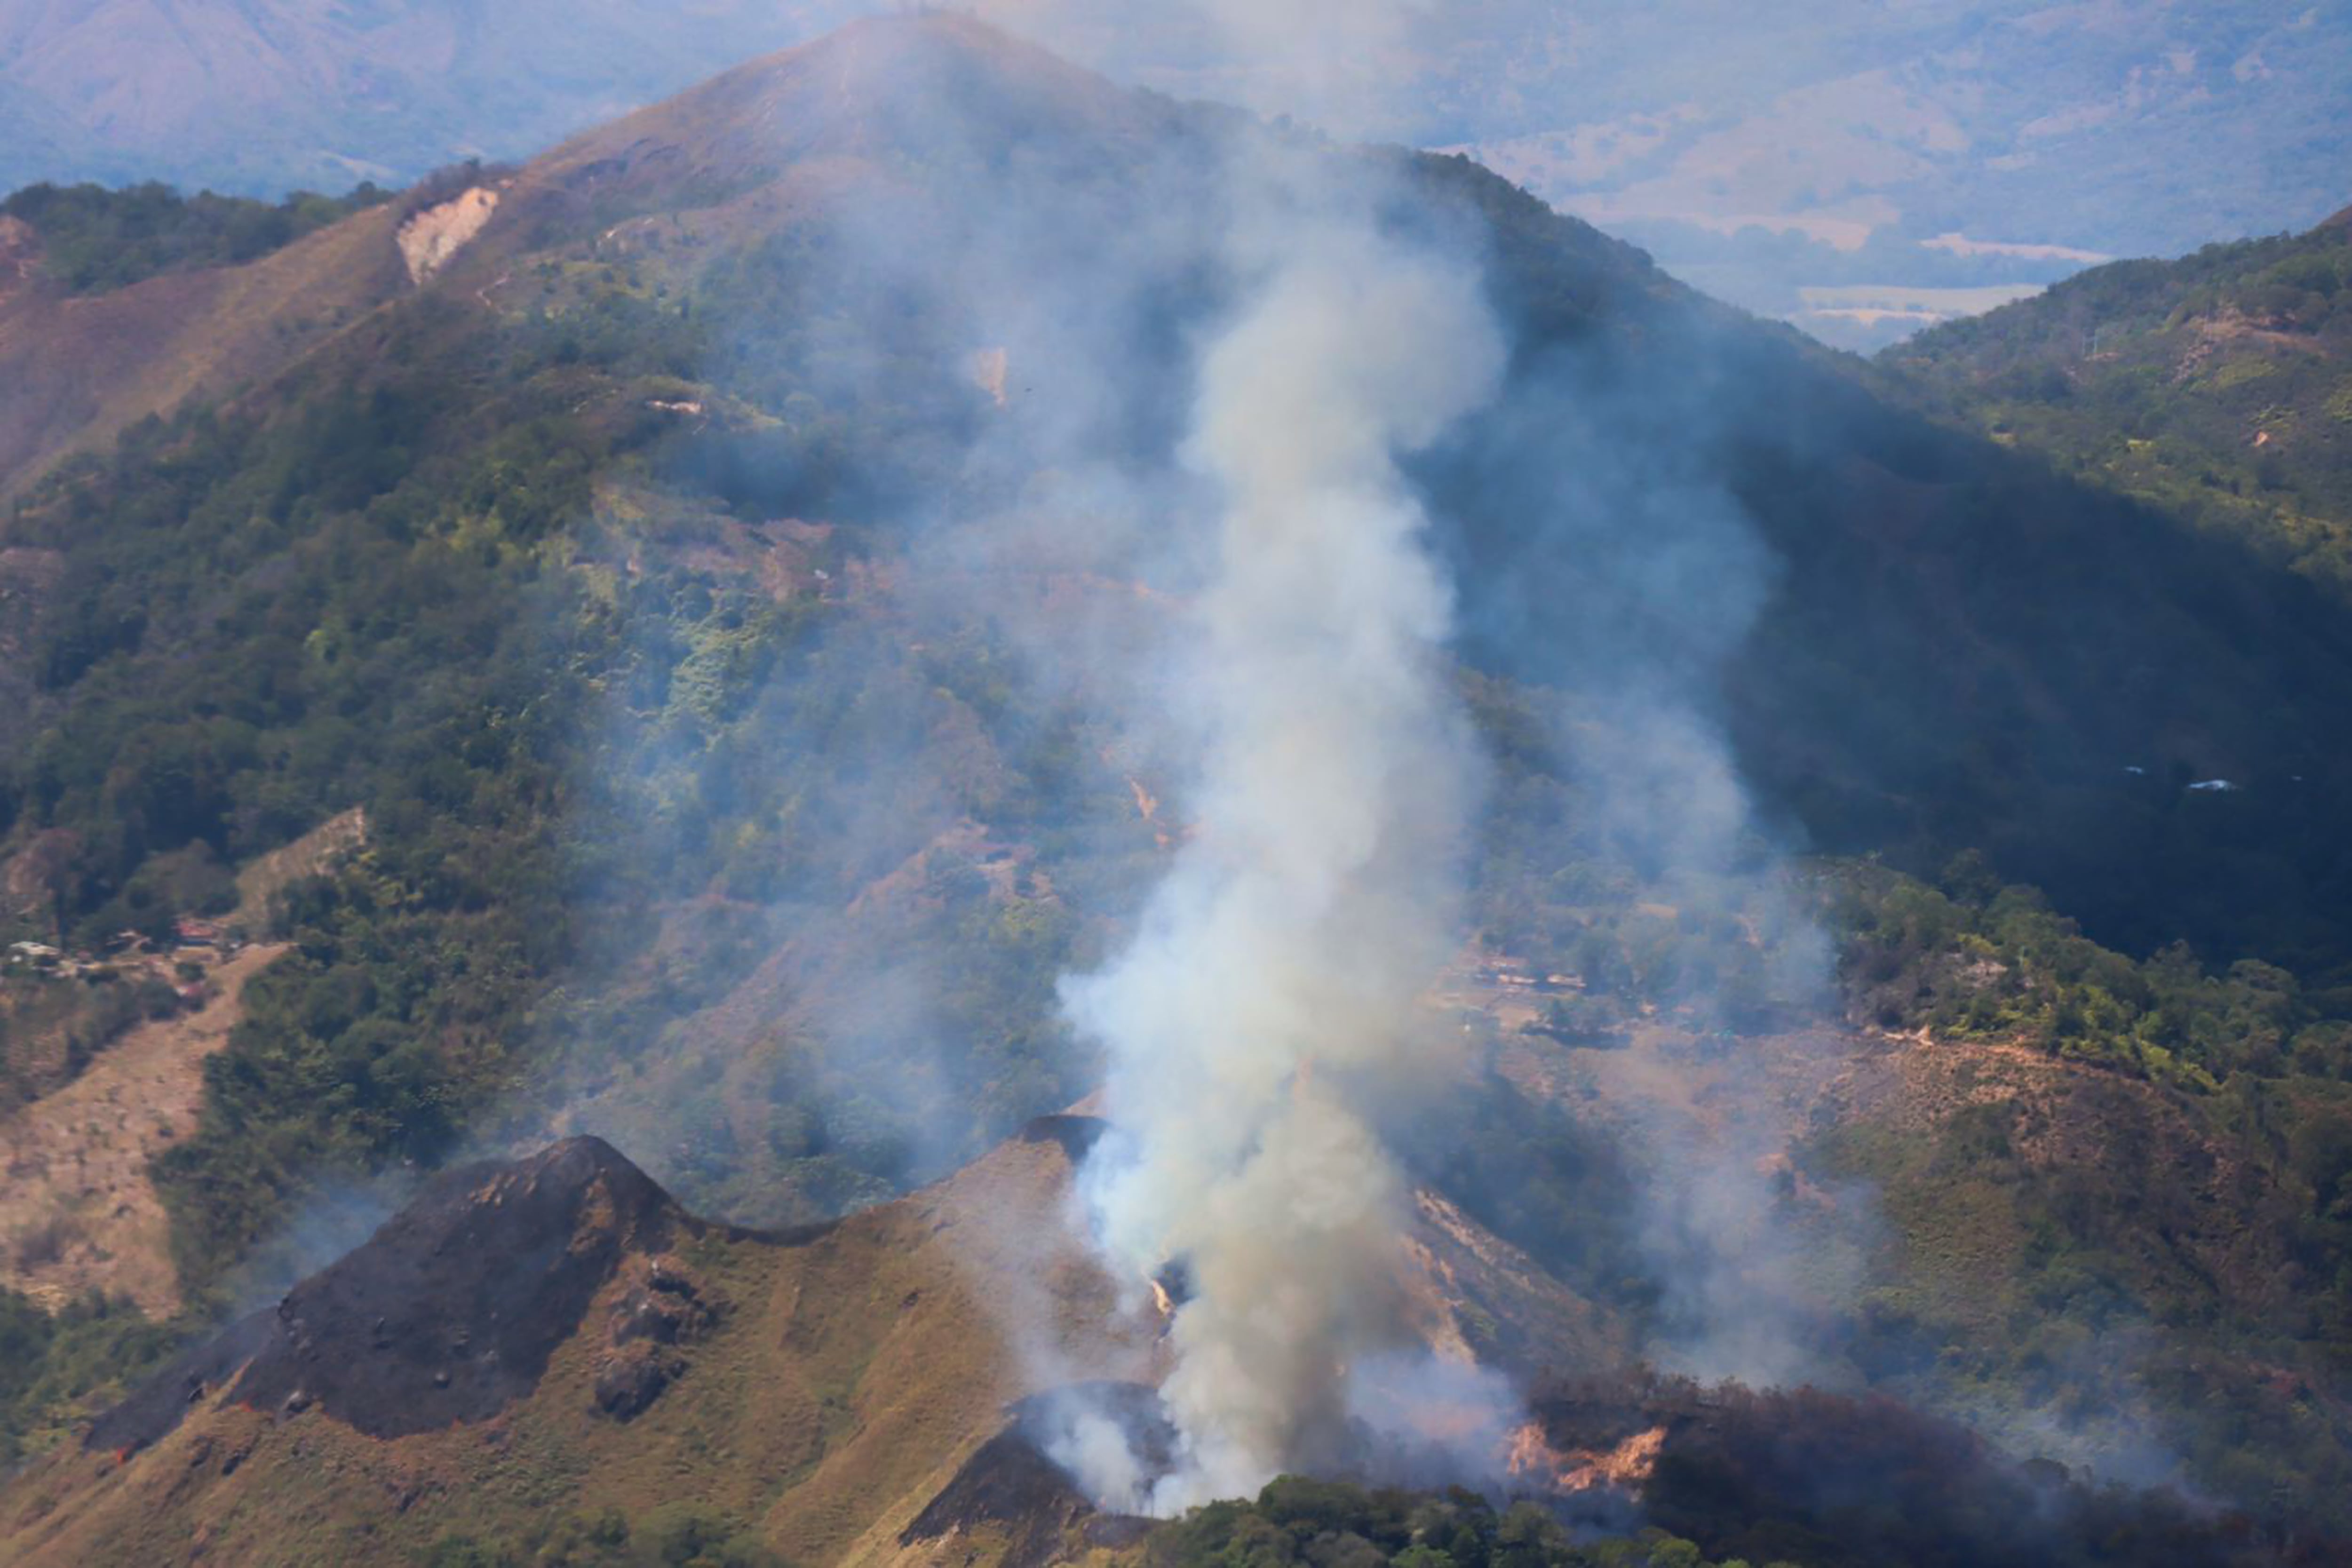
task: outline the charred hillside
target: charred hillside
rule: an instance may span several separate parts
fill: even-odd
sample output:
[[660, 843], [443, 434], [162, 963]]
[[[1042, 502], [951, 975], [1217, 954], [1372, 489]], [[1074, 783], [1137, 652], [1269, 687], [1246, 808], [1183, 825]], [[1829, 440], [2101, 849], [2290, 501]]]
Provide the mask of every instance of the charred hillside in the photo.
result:
[[[658, 1253], [699, 1229], [651, 1179], [600, 1140], [579, 1138], [518, 1163], [475, 1164], [443, 1173], [367, 1243], [295, 1289], [273, 1310], [244, 1321], [173, 1366], [91, 1427], [84, 1445], [93, 1451], [130, 1452], [154, 1444], [178, 1423], [192, 1403], [226, 1384], [226, 1368], [239, 1367], [226, 1397], [245, 1407], [297, 1414], [310, 1408], [381, 1439], [486, 1419], [533, 1391], [557, 1348], [578, 1333], [591, 1301], [631, 1259]], [[673, 1281], [678, 1316], [691, 1302], [691, 1291]]]
[[524, 1159], [472, 1165], [437, 1177], [370, 1240], [261, 1312], [193, 1350], [90, 1427], [84, 1444], [51, 1456], [0, 1489], [0, 1556], [26, 1564], [100, 1561], [305, 1563], [337, 1554], [425, 1553], [445, 1541], [520, 1539], [566, 1518], [695, 1519], [714, 1541], [742, 1530], [800, 1560], [840, 1561], [902, 1531], [1003, 1424], [1003, 1405], [1036, 1390], [1002, 1331], [1007, 1300], [1045, 1302], [1080, 1374], [1128, 1380], [1150, 1374], [1157, 1325], [1119, 1323], [1113, 1293], [1056, 1224], [1071, 1169], [1054, 1133], [1005, 1147], [943, 1185], [835, 1226], [767, 1235], [696, 1222], [633, 1164], [597, 1139], [576, 1138]]

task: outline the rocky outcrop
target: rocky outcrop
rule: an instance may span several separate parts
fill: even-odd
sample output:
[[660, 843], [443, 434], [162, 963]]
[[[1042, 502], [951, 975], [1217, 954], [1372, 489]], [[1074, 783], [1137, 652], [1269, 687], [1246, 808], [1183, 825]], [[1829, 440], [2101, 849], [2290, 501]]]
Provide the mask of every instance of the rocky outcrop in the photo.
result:
[[599, 1363], [593, 1397], [601, 1414], [625, 1423], [644, 1412], [687, 1371], [688, 1361], [677, 1349], [701, 1337], [718, 1320], [719, 1307], [698, 1280], [673, 1258], [646, 1258], [633, 1261], [628, 1282], [614, 1302], [607, 1316], [604, 1352]]
[[499, 206], [500, 196], [497, 190], [478, 185], [452, 199], [416, 212], [401, 224], [395, 240], [412, 280], [420, 286], [483, 230]]

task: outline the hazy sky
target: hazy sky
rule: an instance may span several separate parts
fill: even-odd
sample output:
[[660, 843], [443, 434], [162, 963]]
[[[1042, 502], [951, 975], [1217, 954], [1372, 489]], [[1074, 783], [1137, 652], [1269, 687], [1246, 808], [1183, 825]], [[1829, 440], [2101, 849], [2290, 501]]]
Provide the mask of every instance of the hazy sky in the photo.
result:
[[[2352, 200], [2352, 11], [2273, 0], [1793, 0], [1761, 7], [1709, 0], [1404, 0], [1370, 29], [1351, 0], [1307, 0], [1281, 8], [1229, 0], [1143, 5], [1119, 0], [973, 0], [971, 8], [1133, 83], [1304, 118], [1344, 133], [1466, 150], [1555, 204], [1638, 242], [1700, 287], [1843, 341], [1872, 343], [1939, 311], [1979, 307], [2107, 255], [2175, 254], [2212, 240], [2309, 226]], [[406, 178], [465, 155], [528, 156], [567, 133], [865, 12], [907, 9], [890, 0], [705, 0], [681, 8], [638, 0], [507, 0], [489, 9], [452, 0], [263, 0], [232, 8], [179, 0], [0, 0], [0, 181], [144, 178], [258, 192]]]

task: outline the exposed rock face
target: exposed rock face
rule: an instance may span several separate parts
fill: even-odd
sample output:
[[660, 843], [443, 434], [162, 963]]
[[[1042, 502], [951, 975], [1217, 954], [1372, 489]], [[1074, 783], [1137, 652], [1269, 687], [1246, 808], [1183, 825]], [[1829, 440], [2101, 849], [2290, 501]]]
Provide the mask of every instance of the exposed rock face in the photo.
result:
[[483, 230], [499, 204], [499, 192], [487, 187], [474, 187], [451, 200], [416, 213], [401, 225], [395, 239], [412, 280], [421, 285]]
[[[92, 1427], [91, 1449], [137, 1449], [169, 1433], [190, 1405], [244, 1364], [231, 1396], [254, 1409], [296, 1413], [313, 1406], [372, 1436], [393, 1437], [488, 1418], [534, 1389], [554, 1350], [578, 1331], [594, 1297], [633, 1259], [666, 1247], [674, 1234], [695, 1226], [654, 1182], [600, 1139], [576, 1138], [520, 1163], [479, 1164], [445, 1173], [363, 1246], [291, 1291], [273, 1312], [256, 1315], [184, 1359]], [[682, 1332], [699, 1302], [653, 1282], [669, 1277], [647, 1268], [646, 1317]], [[660, 1391], [655, 1384], [638, 1399], [639, 1409]]]
[[607, 1352], [600, 1363], [594, 1394], [596, 1406], [604, 1415], [626, 1422], [643, 1412], [685, 1373], [687, 1363], [673, 1348], [699, 1337], [718, 1320], [718, 1304], [707, 1299], [699, 1283], [673, 1259], [649, 1258], [632, 1261], [633, 1279], [612, 1306], [606, 1325]]
[[650, 1407], [685, 1369], [681, 1360], [663, 1354], [656, 1347], [641, 1344], [629, 1347], [607, 1359], [599, 1373], [595, 1387], [595, 1405], [604, 1415], [626, 1423]]

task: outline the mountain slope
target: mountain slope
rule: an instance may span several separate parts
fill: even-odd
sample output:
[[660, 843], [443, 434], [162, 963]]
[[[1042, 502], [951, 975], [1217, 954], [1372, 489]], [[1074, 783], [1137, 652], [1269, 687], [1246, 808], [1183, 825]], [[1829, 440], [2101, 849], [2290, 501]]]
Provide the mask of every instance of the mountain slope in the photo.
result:
[[[1346, 133], [1464, 147], [1548, 200], [1651, 244], [1680, 277], [1857, 346], [2058, 277], [2102, 256], [2168, 253], [2237, 234], [2313, 221], [2340, 201], [2347, 34], [2327, 8], [2143, 0], [2052, 6], [2038, 0], [1944, 0], [1890, 8], [1824, 0], [1735, 18], [1704, 0], [1560, 7], [1536, 0], [1485, 0], [1412, 16], [1380, 53], [1381, 91], [1348, 90], [1296, 52], [1251, 60], [1194, 8], [1129, 9], [1066, 0], [985, 0], [978, 14], [1024, 28], [1126, 81], [1337, 122]], [[490, 12], [430, 0], [339, 6], [306, 0], [230, 6], [163, 0], [11, 0], [0, 19], [0, 189], [36, 180], [155, 178], [273, 196], [296, 184], [339, 191], [363, 177], [404, 181], [463, 157], [515, 158], [759, 51], [797, 42], [877, 6], [844, 0], [761, 6], [711, 0], [683, 9], [618, 0], [566, 8], [512, 4]]]
[[[447, 1172], [364, 1246], [264, 1312], [195, 1350], [92, 1427], [83, 1448], [45, 1460], [0, 1492], [0, 1549], [13, 1563], [233, 1560], [258, 1564], [425, 1552], [447, 1537], [511, 1538], [532, 1524], [611, 1509], [637, 1521], [680, 1503], [736, 1522], [791, 1562], [938, 1561], [977, 1521], [926, 1509], [1004, 1424], [1007, 1405], [1073, 1383], [1156, 1383], [1161, 1323], [1150, 1308], [1129, 1308], [1059, 1219], [1084, 1121], [1045, 1122], [948, 1182], [832, 1226], [781, 1237], [696, 1222], [606, 1145], [577, 1140], [520, 1162]], [[1488, 1318], [1509, 1304], [1470, 1251], [1451, 1250], [1440, 1310]]]
[[[1154, 1561], [1231, 1525], [1227, 1504], [1163, 1531], [1098, 1511], [1048, 1454], [1067, 1436], [1071, 1390], [1149, 1427], [1166, 1363], [1164, 1308], [1106, 1278], [1066, 1226], [1072, 1170], [1101, 1124], [1049, 1117], [949, 1180], [835, 1224], [764, 1234], [696, 1220], [611, 1148], [592, 1138], [439, 1175], [370, 1240], [267, 1309], [190, 1349], [64, 1447], [0, 1487], [0, 1547], [13, 1563], [310, 1563], [335, 1556], [617, 1563], [692, 1534], [750, 1563]], [[1512, 1247], [1424, 1191], [1409, 1252], [1423, 1333], [1450, 1355], [1469, 1345], [1533, 1396], [1511, 1488], [1538, 1505], [1517, 1527], [1543, 1542], [1552, 1510], [1612, 1533], [1646, 1509], [1717, 1555], [1771, 1550], [1830, 1568], [1931, 1550], [2040, 1563], [2279, 1562], [2240, 1521], [2215, 1523], [2176, 1500], [2080, 1486], [2049, 1461], [2020, 1468], [1978, 1439], [1887, 1398], [1704, 1389], [1633, 1369], [1622, 1338], [1561, 1331], [1591, 1310]], [[1761, 1053], [1802, 1100], [1808, 1054], [1844, 1057], [1832, 1168], [1851, 1172], [1868, 1138], [1901, 1140], [1915, 1167], [1897, 1177], [1891, 1213], [1937, 1250], [1882, 1301], [1861, 1356], [1909, 1364], [1954, 1310], [2017, 1310], [1975, 1296], [2005, 1238], [1982, 1197], [2017, 1187], [2014, 1170], [1950, 1171], [1993, 1107], [2014, 1116], [2021, 1161], [2082, 1168], [2170, 1200], [2126, 1150], [2070, 1151], [2096, 1124], [2177, 1117], [2151, 1096], [2020, 1054], [1990, 1064], [1948, 1049], [1817, 1040], [1780, 1042]], [[2174, 1221], [2203, 1268], [2232, 1226], [2228, 1180], [2207, 1181]], [[1604, 1052], [1527, 1042], [1512, 1071], [1576, 1079], [1643, 1070]], [[1349, 1512], [1394, 1507], [1335, 1486], [1318, 1494], [1321, 1531], [1396, 1530]], [[2167, 1136], [2145, 1152], [2160, 1165], [2209, 1152]], [[1857, 1509], [1838, 1475], [1865, 1477], [1881, 1507]], [[2159, 1373], [2234, 1386], [2210, 1361]], [[2046, 1292], [2051, 1283], [2004, 1258], [2000, 1277]], [[1281, 1482], [1258, 1505], [1277, 1516], [1301, 1503]], [[1800, 1180], [1789, 1202], [1811, 1208], [1837, 1201]], [[2228, 1265], [2231, 1290], [2263, 1288], [2260, 1270]], [[2290, 1410], [2242, 1405], [2239, 1421], [2294, 1419]], [[2056, 1436], [2046, 1428], [2008, 1435], [2027, 1454]], [[1696, 1042], [1640, 1045], [1653, 1063]], [[1941, 1222], [1915, 1228], [1912, 1204], [1939, 1209]]]
[[[1237, 286], [1213, 248], [1216, 153], [1229, 134], [1338, 182], [1378, 173], [1394, 229], [1478, 257], [1517, 348], [1507, 395], [1412, 468], [1462, 591], [1460, 689], [1496, 771], [1476, 858], [1475, 969], [1508, 956], [1528, 985], [1498, 1035], [1570, 1039], [1564, 1100], [1476, 1084], [1423, 1112], [1451, 1201], [1646, 1331], [1725, 1310], [1846, 1345], [1865, 1382], [1968, 1366], [2018, 1430], [2046, 1418], [2080, 1441], [2084, 1391], [2130, 1383], [2064, 1350], [2126, 1325], [2223, 1324], [2183, 1352], [2265, 1412], [2267, 1368], [2293, 1366], [2329, 1413], [2346, 1325], [2326, 1307], [2343, 1260], [2344, 790], [2352, 640], [2340, 605], [2237, 546], [1918, 415], [1845, 363], [1691, 294], [1641, 256], [1463, 161], [1351, 150], [1117, 89], [965, 19], [880, 22], [762, 62], [427, 205], [469, 234], [416, 281], [397, 244], [398, 207], [360, 215], [251, 267], [140, 284], [266, 296], [259, 279], [368, 283], [344, 322], [259, 311], [249, 381], [205, 383], [211, 328], [171, 321], [136, 386], [211, 385], [210, 404], [129, 426], [74, 464], [37, 481], [0, 536], [41, 603], [9, 626], [25, 700], [0, 789], [13, 931], [87, 952], [219, 902], [226, 872], [364, 805], [367, 852], [275, 900], [289, 954], [248, 986], [247, 1022], [208, 1069], [202, 1124], [155, 1167], [186, 1299], [214, 1311], [294, 1272], [319, 1187], [365, 1186], [468, 1145], [614, 1131], [694, 1209], [766, 1226], [827, 1220], [939, 1180], [1095, 1081], [1055, 989], [1117, 942], [1189, 828], [1181, 752], [1115, 719], [1123, 671], [1182, 624], [1186, 565], [1155, 550], [1192, 503], [1166, 477], [1190, 412], [1194, 347]], [[1823, 1176], [1906, 1183], [1906, 1234], [1998, 1259], [2045, 1340], [2014, 1363], [1945, 1286], [1875, 1304], [1800, 1285], [1769, 1319], [1735, 1270], [1695, 1295], [1654, 1250], [1630, 1164], [1654, 1145], [1592, 1131], [1641, 1088], [1706, 1087], [1696, 1128], [1756, 1126], [1723, 1060], [1820, 1008], [1813, 936], [1744, 818], [1699, 868], [1654, 834], [1731, 788], [1722, 757], [1643, 727], [1661, 686], [1730, 731], [1775, 831], [1943, 875], [1965, 910], [1912, 885], [1869, 925], [1864, 1020], [2093, 1062], [2021, 1098], [2074, 1129], [2099, 1088], [2119, 1085], [2151, 1132], [2114, 1173], [2088, 1142], [1962, 1121], [1945, 1156], [1983, 1174], [1957, 1237], [1900, 1141], [1714, 1173], [1759, 1215], [1848, 1215]], [[2327, 1420], [2285, 1416], [2199, 1475], [2305, 1516], [2342, 1490], [2298, 1446]], [[2170, 1170], [2138, 1154], [2236, 1141], [2245, 1162], [2150, 1225], [2128, 1199]], [[2215, 1239], [2241, 1219], [2294, 1242], [2251, 1263]], [[866, 1492], [822, 1537], [887, 1528]], [[108, 297], [26, 306], [29, 321], [79, 321]], [[2242, 793], [2179, 788], [2226, 768]]]
[[[1578, 647], [1514, 585], [1579, 582], [1574, 527], [1525, 527], [1529, 514], [1654, 506], [1658, 479], [1687, 487], [1698, 512], [1729, 490], [1790, 569], [1773, 598], [1733, 712], [1750, 765], [1820, 843], [1843, 850], [1897, 846], [1921, 869], [1973, 843], [2133, 947], [2185, 937], [2220, 953], [2294, 956], [2294, 938], [2229, 928], [2279, 900], [2215, 858], [2249, 824], [2185, 818], [2131, 785], [2126, 765], [2238, 780], [2333, 777], [2335, 760], [2284, 693], [2347, 668], [2341, 616], [2300, 605], [2297, 586], [2149, 515], [2053, 481], [2029, 465], [1911, 424], [1828, 363], [1700, 308], [1643, 260], [1459, 165], [1430, 161], [1416, 175], [1434, 200], [1498, 234], [1497, 288], [1531, 342], [1512, 416], [1477, 427], [1459, 497], [1477, 629], [1516, 645]], [[1075, 75], [1038, 51], [944, 24], [922, 33], [870, 26], [742, 70], [531, 164], [427, 297], [517, 329], [577, 309], [583, 295], [695, 294], [724, 331], [684, 330], [671, 363], [775, 405], [779, 356], [832, 350], [759, 313], [794, 309], [813, 322], [882, 308], [887, 289], [922, 302], [912, 331], [1001, 332], [1015, 323], [958, 321], [1021, 267], [1051, 267], [1042, 233], [993, 233], [961, 199], [992, 180], [1062, 224], [1159, 242], [1151, 216], [1192, 203], [1181, 150], [1210, 122]], [[252, 268], [166, 279], [63, 309], [24, 303], [15, 328], [22, 404], [0, 432], [20, 454], [103, 433], [191, 391], [263, 373], [401, 288], [383, 240], [398, 207], [330, 229]], [[2299, 884], [2294, 918], [2331, 921], [2333, 795], [2315, 782], [2316, 814], [2263, 809], [2252, 828], [2261, 876]], [[905, 415], [933, 402], [972, 342], [910, 344], [857, 392], [868, 413]], [[1146, 261], [1160, 294], [1129, 301], [1134, 330], [1153, 334], [1204, 303], [1181, 245]], [[911, 239], [904, 270], [832, 279], [822, 258], [856, 250], [886, 206]], [[731, 473], [806, 465], [777, 434], [736, 424], [698, 443]], [[892, 464], [910, 473], [966, 410], [892, 435]], [[1120, 438], [1177, 412], [1129, 384], [1110, 395]], [[305, 303], [250, 319], [213, 296], [234, 288], [251, 300], [292, 290]], [[1025, 363], [1078, 352], [1045, 335], [1022, 349]], [[1020, 153], [981, 157], [968, 142], [976, 126]], [[961, 256], [971, 276], [948, 277], [915, 258]], [[374, 331], [352, 338], [345, 364], [382, 346]], [[1528, 447], [1535, 420], [1555, 422], [1551, 448]], [[1631, 447], [1657, 468], [1633, 474], [1612, 454]], [[756, 502], [788, 511], [808, 498], [768, 493]], [[173, 352], [151, 353], [151, 307]], [[1622, 599], [1625, 585], [1593, 581], [1587, 595]]]
[[218, 397], [242, 385], [274, 377], [317, 342], [404, 290], [408, 283], [393, 236], [407, 214], [390, 208], [367, 213], [246, 266], [172, 274], [92, 298], [73, 298], [35, 277], [0, 289], [0, 493], [15, 492], [62, 453], [102, 445], [137, 419], [169, 414], [194, 397]]
[[2347, 212], [2307, 233], [2214, 247], [2176, 262], [2134, 262], [2092, 271], [2031, 302], [1920, 338], [1885, 362], [1976, 426], [2235, 536], [2339, 593], [2352, 582], [2352, 216]]

